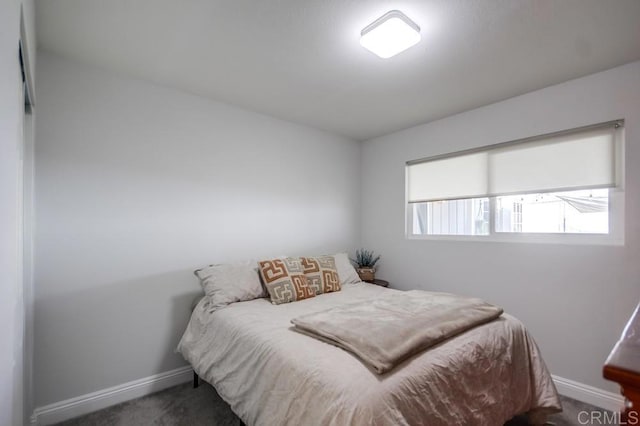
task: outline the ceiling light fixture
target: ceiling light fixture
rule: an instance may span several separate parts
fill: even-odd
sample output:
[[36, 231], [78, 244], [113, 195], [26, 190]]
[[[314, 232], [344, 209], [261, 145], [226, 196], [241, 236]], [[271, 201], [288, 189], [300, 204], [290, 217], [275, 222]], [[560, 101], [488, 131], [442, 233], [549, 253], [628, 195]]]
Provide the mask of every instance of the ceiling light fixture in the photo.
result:
[[365, 48], [382, 58], [390, 58], [416, 44], [421, 40], [420, 31], [420, 27], [409, 18], [401, 12], [397, 10], [393, 10], [388, 12], [363, 29], [361, 32], [360, 44]]

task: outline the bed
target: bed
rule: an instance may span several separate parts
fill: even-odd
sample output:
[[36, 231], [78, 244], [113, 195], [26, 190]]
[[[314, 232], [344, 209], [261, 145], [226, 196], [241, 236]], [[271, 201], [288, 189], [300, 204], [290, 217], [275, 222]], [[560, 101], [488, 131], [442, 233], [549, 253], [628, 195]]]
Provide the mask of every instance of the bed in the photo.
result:
[[[218, 393], [247, 425], [493, 425], [501, 425], [515, 415], [528, 413], [532, 424], [542, 424], [548, 414], [560, 411], [561, 407], [553, 382], [536, 345], [520, 321], [506, 313], [489, 323], [476, 327], [408, 359], [386, 374], [376, 374], [349, 352], [292, 330], [291, 318], [345, 304], [377, 298], [393, 290], [365, 283], [344, 285], [343, 290], [292, 303], [273, 305], [265, 298], [235, 303], [214, 312], [207, 310], [207, 298], [202, 299], [195, 308], [178, 349], [200, 377], [214, 386]], [[371, 326], [374, 333], [376, 318], [371, 318]]]

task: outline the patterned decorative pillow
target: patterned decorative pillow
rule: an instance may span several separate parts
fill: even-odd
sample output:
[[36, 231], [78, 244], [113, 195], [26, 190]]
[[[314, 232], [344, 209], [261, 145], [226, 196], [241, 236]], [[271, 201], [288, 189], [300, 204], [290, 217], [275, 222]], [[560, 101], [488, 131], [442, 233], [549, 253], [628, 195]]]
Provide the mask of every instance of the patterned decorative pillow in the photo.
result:
[[279, 304], [292, 302], [316, 296], [314, 292], [309, 286], [302, 267], [301, 260], [296, 258], [282, 258], [280, 259], [265, 260], [259, 262], [260, 270], [260, 274], [273, 304]]
[[305, 257], [301, 258], [304, 273], [307, 279], [309, 287], [314, 291], [316, 295], [324, 293], [339, 291], [341, 290], [340, 280], [337, 271], [334, 256], [320, 256], [318, 257]]

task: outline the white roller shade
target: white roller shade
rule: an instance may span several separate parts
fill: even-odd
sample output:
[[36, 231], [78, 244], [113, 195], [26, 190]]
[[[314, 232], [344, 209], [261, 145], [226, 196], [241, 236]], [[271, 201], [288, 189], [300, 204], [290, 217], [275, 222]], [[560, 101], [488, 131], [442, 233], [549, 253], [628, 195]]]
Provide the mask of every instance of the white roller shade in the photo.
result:
[[615, 157], [614, 128], [608, 128], [553, 138], [531, 143], [525, 143], [491, 151], [489, 157], [489, 194], [494, 195], [533, 192], [547, 192], [586, 188], [615, 186]]
[[616, 186], [616, 128], [611, 122], [599, 127], [579, 130], [537, 139], [498, 145], [481, 151], [467, 152], [448, 157], [411, 163], [407, 165], [407, 180], [408, 200], [411, 203], [452, 199], [483, 197], [521, 193], [561, 191], [584, 188], [611, 187]]
[[487, 169], [488, 158], [486, 152], [481, 152], [425, 162], [408, 166], [408, 194], [409, 202], [422, 202], [427, 201], [479, 197], [483, 196], [488, 192]]

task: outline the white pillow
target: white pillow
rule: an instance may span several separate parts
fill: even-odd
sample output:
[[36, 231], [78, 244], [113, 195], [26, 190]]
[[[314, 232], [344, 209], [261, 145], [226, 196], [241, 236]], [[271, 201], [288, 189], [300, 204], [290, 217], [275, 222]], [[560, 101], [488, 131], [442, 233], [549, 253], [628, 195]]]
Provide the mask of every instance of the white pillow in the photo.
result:
[[242, 262], [244, 263], [211, 265], [195, 272], [205, 293], [209, 300], [209, 311], [212, 312], [226, 306], [231, 303], [256, 299], [267, 296], [266, 295], [259, 278], [257, 262]]
[[335, 262], [337, 271], [341, 284], [354, 284], [362, 282], [353, 266], [350, 261], [347, 253], [340, 253], [333, 255]]

